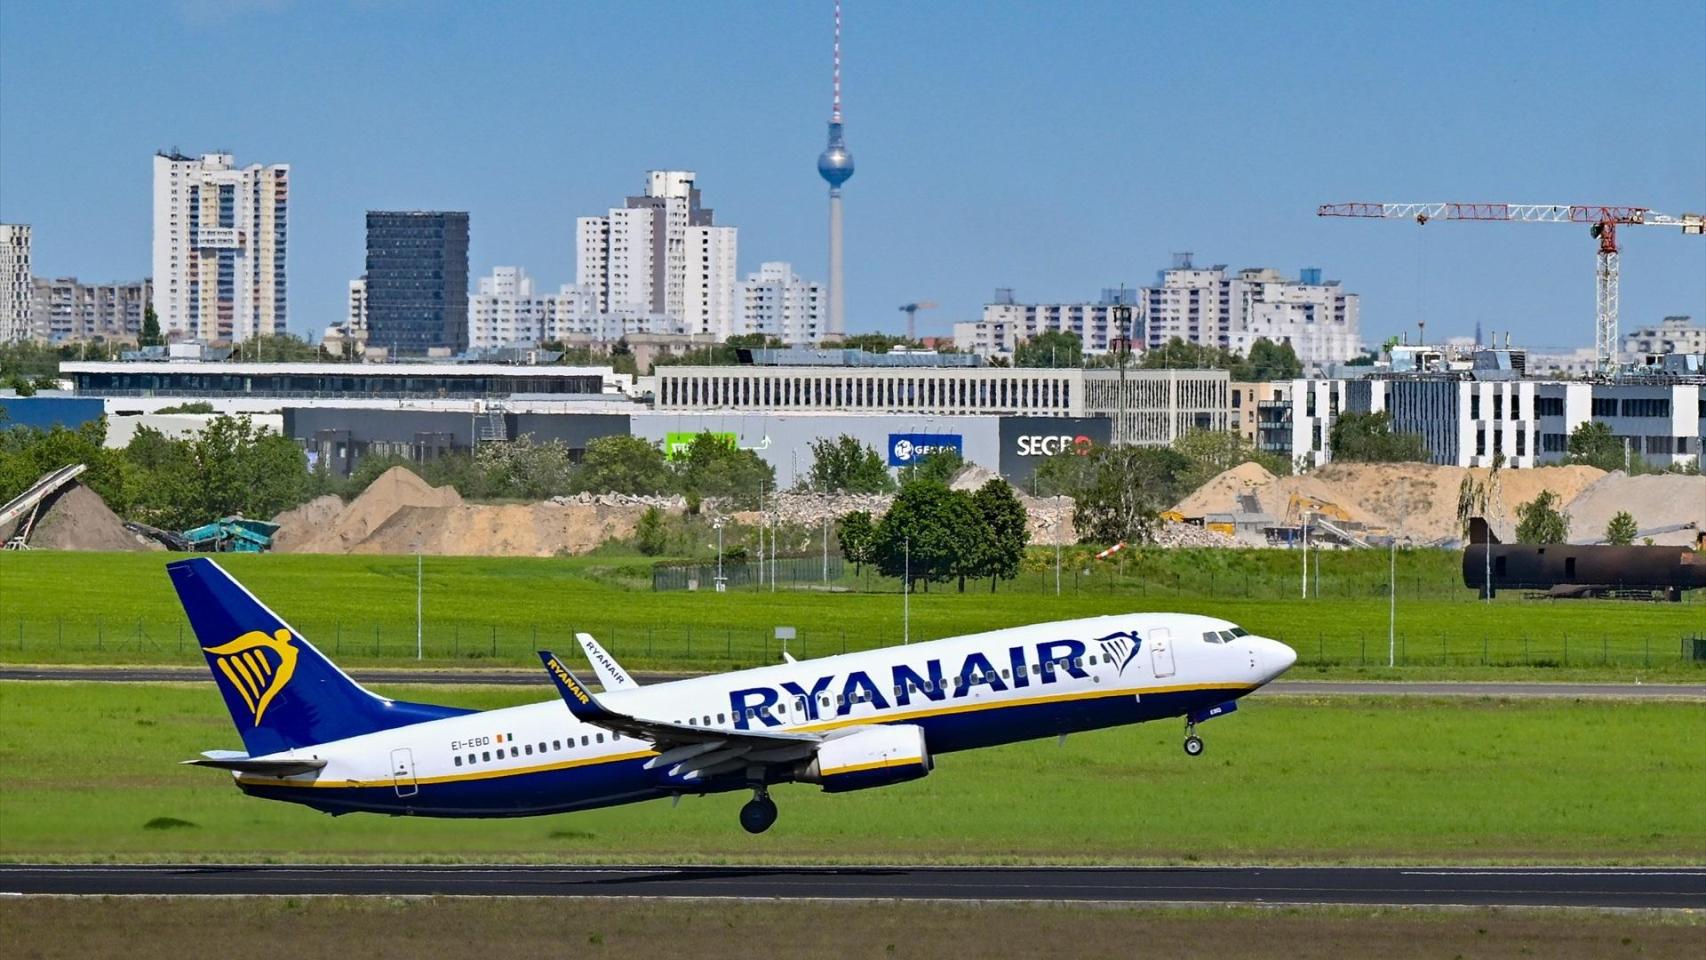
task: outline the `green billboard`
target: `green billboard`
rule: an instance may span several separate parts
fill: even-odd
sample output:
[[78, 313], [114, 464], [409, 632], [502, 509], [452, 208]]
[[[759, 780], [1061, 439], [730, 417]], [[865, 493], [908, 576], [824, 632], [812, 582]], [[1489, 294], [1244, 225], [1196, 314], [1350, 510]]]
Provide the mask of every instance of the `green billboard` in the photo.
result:
[[[667, 460], [676, 460], [684, 457], [694, 439], [703, 434], [691, 432], [667, 432], [663, 450]], [[708, 435], [726, 444], [731, 449], [737, 447], [738, 441], [737, 434], [733, 432], [719, 432], [705, 431], [703, 435]]]

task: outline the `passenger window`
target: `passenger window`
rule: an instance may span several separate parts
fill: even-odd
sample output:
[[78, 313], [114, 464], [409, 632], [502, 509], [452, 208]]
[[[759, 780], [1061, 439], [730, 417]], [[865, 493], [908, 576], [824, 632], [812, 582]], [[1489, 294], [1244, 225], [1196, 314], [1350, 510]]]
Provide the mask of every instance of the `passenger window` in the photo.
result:
[[525, 747], [525, 753], [530, 756], [533, 754], [533, 748], [531, 744], [527, 744]]
[[482, 751], [482, 759], [487, 762], [490, 762], [491, 756], [489, 751]]
[[1040, 664], [1030, 664], [1031, 671], [1033, 675], [1040, 674], [1042, 669]]
[[596, 739], [598, 743], [603, 743], [605, 739], [604, 734], [600, 733], [596, 735]]
[[1003, 668], [1001, 672], [1001, 676], [1005, 679], [1010, 679], [1010, 668]]
[[477, 760], [477, 754], [471, 753], [467, 755], [467, 763], [472, 766]]
[[926, 680], [923, 687], [925, 693], [934, 692], [934, 682]]
[[519, 757], [519, 748], [512, 745], [510, 748], [510, 757]]
[[547, 749], [546, 743], [542, 742], [538, 744], [538, 752], [543, 755]]
[[562, 749], [561, 742], [555, 739], [552, 743], [552, 749], [555, 751], [559, 751]]
[[902, 686], [896, 684], [893, 689], [894, 689], [894, 697], [899, 698], [902, 694]]
[[719, 713], [717, 716], [717, 722], [720, 724], [727, 722], [726, 719], [726, 715], [723, 713]]
[[580, 739], [580, 743], [583, 748], [589, 745], [589, 737], [583, 734]]
[[846, 705], [847, 699], [845, 695], [837, 695], [836, 700], [837, 706], [841, 706]]
[[705, 715], [703, 718], [703, 725], [709, 726], [711, 722], [710, 715]]
[[1074, 668], [1082, 669], [1084, 665], [1083, 658], [1072, 658], [1072, 664]]
[[463, 765], [462, 756], [458, 755], [453, 758], [454, 766], [459, 767]]

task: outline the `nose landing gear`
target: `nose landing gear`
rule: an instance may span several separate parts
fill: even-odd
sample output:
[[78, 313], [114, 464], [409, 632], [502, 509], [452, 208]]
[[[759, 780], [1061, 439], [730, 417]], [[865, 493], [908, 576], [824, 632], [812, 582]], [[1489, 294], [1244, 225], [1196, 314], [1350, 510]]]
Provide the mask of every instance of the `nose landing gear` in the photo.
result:
[[769, 798], [766, 786], [761, 784], [754, 786], [754, 797], [741, 808], [739, 816], [741, 827], [751, 834], [761, 834], [772, 826], [778, 817], [777, 805]]
[[1195, 721], [1187, 721], [1186, 736], [1183, 743], [1184, 750], [1189, 756], [1194, 757], [1200, 756], [1205, 748], [1203, 740], [1195, 734]]

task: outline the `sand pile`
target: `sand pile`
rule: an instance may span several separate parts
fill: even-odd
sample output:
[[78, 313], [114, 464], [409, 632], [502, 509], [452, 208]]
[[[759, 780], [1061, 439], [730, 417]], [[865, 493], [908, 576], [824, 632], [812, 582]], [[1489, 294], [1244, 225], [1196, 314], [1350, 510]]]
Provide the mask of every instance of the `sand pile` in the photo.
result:
[[[1457, 493], [1466, 474], [1485, 482], [1488, 470], [1421, 464], [1373, 464], [1333, 463], [1306, 474], [1278, 478], [1256, 464], [1246, 463], [1220, 474], [1175, 507], [1186, 516], [1241, 512], [1239, 495], [1254, 495], [1262, 510], [1279, 523], [1296, 519], [1290, 500], [1295, 496], [1315, 498], [1337, 506], [1351, 519], [1376, 532], [1389, 531], [1421, 543], [1456, 541], [1461, 534], [1457, 519]], [[1605, 474], [1597, 469], [1583, 465], [1499, 470], [1499, 506], [1492, 511], [1494, 527], [1501, 537], [1510, 538], [1514, 530], [1517, 505], [1533, 500], [1543, 490], [1552, 490], [1566, 505]]]
[[[42, 506], [29, 540], [31, 548], [46, 549], [98, 551], [125, 551], [164, 550], [163, 546], [155, 541], [132, 533], [124, 528], [122, 520], [110, 510], [100, 496], [80, 483], [73, 483], [63, 488]], [[10, 537], [11, 530], [3, 532]]]
[[537, 556], [587, 552], [608, 539], [630, 536], [647, 505], [640, 497], [623, 503], [605, 498], [580, 499], [562, 498], [546, 503], [489, 505], [466, 504], [454, 489], [433, 487], [402, 466], [386, 471], [346, 507], [337, 497], [322, 497], [273, 518], [281, 527], [274, 548], [283, 552], [408, 554], [418, 551], [434, 555]]
[[1619, 471], [1605, 475], [1568, 503], [1567, 512], [1571, 519], [1570, 540], [1577, 543], [1601, 543], [1607, 525], [1617, 512], [1626, 511], [1633, 515], [1641, 537], [1650, 537], [1656, 544], [1681, 546], [1693, 544], [1698, 529], [1706, 529], [1706, 477], [1669, 474], [1629, 476]]

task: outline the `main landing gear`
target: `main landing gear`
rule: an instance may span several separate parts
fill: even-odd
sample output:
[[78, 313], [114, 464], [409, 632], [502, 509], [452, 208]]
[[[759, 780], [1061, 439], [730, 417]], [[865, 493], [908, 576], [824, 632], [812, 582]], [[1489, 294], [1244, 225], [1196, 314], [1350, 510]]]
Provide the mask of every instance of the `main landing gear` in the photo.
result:
[[778, 817], [778, 810], [774, 801], [769, 798], [766, 786], [761, 784], [754, 786], [754, 798], [742, 807], [739, 815], [741, 826], [750, 834], [761, 834], [772, 826]]
[[1205, 749], [1203, 740], [1195, 734], [1195, 721], [1187, 721], [1186, 736], [1183, 743], [1184, 750], [1190, 757], [1199, 757]]

